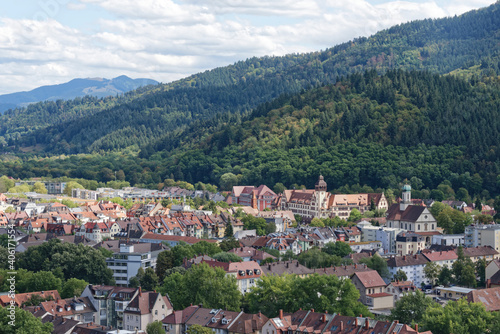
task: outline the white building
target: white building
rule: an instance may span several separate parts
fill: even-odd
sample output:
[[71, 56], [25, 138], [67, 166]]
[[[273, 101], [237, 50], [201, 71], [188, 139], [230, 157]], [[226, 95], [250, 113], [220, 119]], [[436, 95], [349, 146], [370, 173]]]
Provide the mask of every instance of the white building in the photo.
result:
[[157, 258], [159, 253], [164, 250], [164, 246], [162, 244], [141, 243], [137, 244], [120, 244], [120, 252], [113, 254], [113, 257], [106, 259], [106, 264], [113, 272], [113, 276], [118, 286], [128, 286], [129, 282], [132, 277], [136, 276], [138, 271], [141, 267], [145, 270], [151, 267], [155, 270]]
[[455, 246], [464, 245], [465, 243], [465, 239], [464, 234], [450, 234], [448, 235], [433, 235], [432, 238], [432, 244], [438, 245], [449, 246]]
[[400, 270], [404, 271], [409, 281], [412, 280], [415, 286], [420, 287], [422, 283], [427, 284], [430, 282], [425, 276], [424, 271], [425, 264], [430, 261], [426, 257], [421, 254], [415, 254], [417, 255], [405, 256], [395, 256], [388, 259], [387, 262], [389, 271], [392, 277]]
[[465, 246], [469, 248], [476, 247], [487, 246], [491, 246], [494, 250], [500, 251], [500, 224], [473, 224], [466, 227], [464, 235], [465, 235]]

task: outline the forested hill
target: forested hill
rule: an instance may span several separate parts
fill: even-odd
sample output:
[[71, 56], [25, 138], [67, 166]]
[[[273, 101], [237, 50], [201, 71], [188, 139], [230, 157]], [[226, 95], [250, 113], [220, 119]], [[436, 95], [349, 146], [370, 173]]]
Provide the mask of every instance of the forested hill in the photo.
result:
[[[307, 88], [334, 82], [341, 76], [372, 68], [380, 72], [393, 68], [414, 69], [425, 69], [442, 74], [451, 72], [465, 75], [494, 76], [500, 74], [500, 2], [489, 7], [470, 12], [458, 17], [433, 20], [418, 21], [400, 25], [378, 33], [370, 38], [360, 38], [320, 52], [273, 57], [254, 58], [228, 66], [201, 73], [137, 96], [132, 100], [104, 105], [99, 109], [82, 107], [67, 120], [65, 114], [69, 111], [63, 103], [55, 109], [52, 104], [41, 104], [38, 111], [28, 117], [21, 111], [0, 116], [0, 124], [10, 124], [0, 127], [0, 143], [16, 143], [18, 147], [35, 147], [49, 153], [69, 153], [102, 152], [140, 146], [145, 147], [157, 140], [187, 128], [193, 121], [214, 119], [216, 115], [228, 113], [245, 115], [262, 103], [269, 102], [285, 93], [295, 93]], [[38, 119], [37, 113], [51, 116], [61, 122], [51, 125], [49, 120], [43, 124], [34, 124], [30, 118]]]
[[197, 181], [217, 183], [224, 173], [234, 173], [242, 184], [266, 184], [271, 186], [280, 181], [288, 187], [297, 184], [312, 187], [319, 174], [323, 174], [330, 187], [337, 188], [346, 184], [365, 184], [375, 187], [395, 187], [401, 179], [415, 177], [421, 179], [423, 185], [432, 189], [446, 179], [459, 187], [466, 187], [471, 195], [487, 190], [492, 194], [500, 193], [497, 177], [500, 171], [500, 84], [487, 86], [482, 83], [471, 84], [467, 81], [450, 76], [441, 76], [427, 72], [392, 70], [380, 77], [374, 70], [361, 74], [354, 74], [334, 84], [309, 90], [301, 94], [283, 97], [256, 109], [248, 119], [242, 121], [237, 117], [219, 118], [219, 129], [208, 133], [201, 129], [209, 127], [202, 124], [178, 137], [163, 141], [152, 151], [178, 147], [172, 152], [166, 149], [163, 154], [157, 153], [150, 158], [161, 162], [162, 174], [185, 178], [189, 182]]

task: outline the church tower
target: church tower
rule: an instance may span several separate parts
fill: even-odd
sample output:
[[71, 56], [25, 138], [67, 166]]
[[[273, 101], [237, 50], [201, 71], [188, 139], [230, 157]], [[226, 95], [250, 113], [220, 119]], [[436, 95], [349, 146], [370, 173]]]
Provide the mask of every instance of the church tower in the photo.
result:
[[411, 187], [409, 184], [405, 184], [402, 188], [402, 200], [400, 204], [400, 210], [403, 211], [412, 203], [411, 200]]
[[324, 180], [324, 176], [320, 175], [318, 180], [315, 185], [315, 193], [317, 209], [316, 216], [321, 218], [322, 214], [322, 210], [323, 204], [326, 200], [327, 196], [327, 184]]

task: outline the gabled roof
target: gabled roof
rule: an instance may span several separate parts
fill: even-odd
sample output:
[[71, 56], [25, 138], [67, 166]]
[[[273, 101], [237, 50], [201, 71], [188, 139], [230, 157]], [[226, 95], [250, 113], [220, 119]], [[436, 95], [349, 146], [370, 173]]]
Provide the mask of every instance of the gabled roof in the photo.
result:
[[469, 303], [473, 302], [477, 302], [482, 303], [485, 307], [487, 311], [500, 311], [500, 287], [494, 287], [496, 288], [491, 288], [479, 290], [473, 290], [467, 294], [467, 300]]
[[397, 256], [389, 258], [387, 261], [388, 267], [394, 268], [397, 267], [401, 267], [419, 265], [424, 265], [429, 261], [426, 257], [421, 254], [417, 254], [415, 255], [401, 256]]
[[428, 260], [432, 262], [437, 261], [453, 260], [457, 260], [459, 258], [458, 257], [455, 251], [451, 250], [447, 251], [433, 252], [426, 252], [422, 253]]
[[285, 261], [275, 262], [260, 266], [262, 271], [263, 275], [278, 275], [280, 276], [284, 274], [291, 274], [304, 275], [313, 274], [314, 270], [308, 268], [300, 264], [296, 259], [292, 261]]
[[154, 292], [144, 292], [140, 291], [130, 302], [124, 312], [124, 313], [145, 314], [150, 314], [157, 301], [161, 299], [164, 301], [167, 306], [167, 309], [172, 309], [172, 305], [166, 296], [164, 298], [160, 293]]
[[[15, 296], [14, 300], [17, 306], [22, 306], [22, 304], [29, 300], [33, 295], [37, 295], [45, 299], [51, 298], [55, 300], [60, 298], [60, 296], [57, 290], [47, 290], [49, 291], [34, 292], [15, 294]], [[11, 299], [10, 296], [6, 295], [1, 295], [0, 298], [0, 303], [2, 306], [6, 306], [10, 304]]]
[[378, 273], [377, 271], [373, 270], [369, 271], [363, 272], [358, 272], [354, 273], [353, 278], [357, 277], [361, 284], [366, 288], [378, 287], [382, 286], [386, 286], [385, 282], [384, 281]]
[[[469, 257], [490, 256], [499, 254], [498, 251], [497, 251], [490, 246], [480, 246], [482, 247], [477, 247], [463, 248], [464, 256]], [[455, 251], [459, 250], [457, 248]]]
[[259, 312], [258, 314], [252, 314], [242, 313], [228, 328], [228, 332], [247, 334], [256, 332], [261, 330], [264, 324], [268, 321], [267, 317]]
[[422, 206], [409, 205], [404, 211], [400, 211], [400, 205], [396, 203], [391, 205], [387, 211], [386, 220], [399, 220], [413, 222], [417, 221], [417, 220], [426, 209], [426, 207]]

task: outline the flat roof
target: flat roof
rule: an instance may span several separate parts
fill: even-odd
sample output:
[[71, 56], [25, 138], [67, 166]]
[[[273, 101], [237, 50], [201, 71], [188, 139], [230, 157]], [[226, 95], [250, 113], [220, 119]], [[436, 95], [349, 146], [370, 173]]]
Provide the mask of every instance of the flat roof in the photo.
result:
[[441, 291], [456, 292], [462, 293], [466, 294], [472, 291], [476, 290], [476, 289], [461, 287], [446, 287], [444, 288], [436, 288], [436, 289]]

